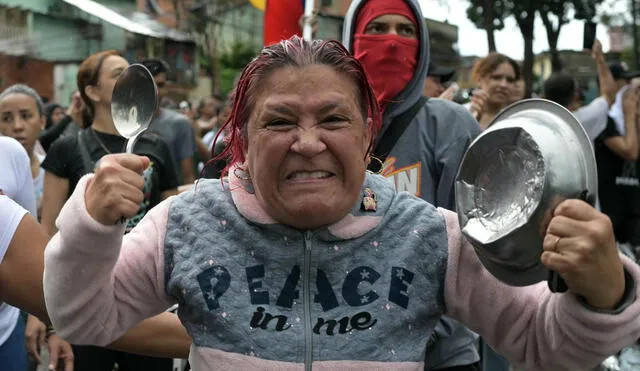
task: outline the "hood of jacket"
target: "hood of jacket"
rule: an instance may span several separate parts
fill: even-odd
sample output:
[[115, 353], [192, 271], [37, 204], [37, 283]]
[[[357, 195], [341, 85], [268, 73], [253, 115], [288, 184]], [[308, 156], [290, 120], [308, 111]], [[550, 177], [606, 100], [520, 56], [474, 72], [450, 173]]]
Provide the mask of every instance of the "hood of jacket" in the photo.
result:
[[[393, 118], [401, 114], [411, 108], [420, 98], [423, 94], [423, 90], [429, 64], [430, 51], [428, 31], [417, 0], [404, 0], [413, 12], [418, 23], [417, 26], [419, 34], [419, 51], [417, 61], [416, 70], [413, 77], [404, 89], [397, 96], [394, 103], [390, 103], [384, 113], [382, 134]], [[356, 27], [356, 20], [363, 6], [368, 0], [353, 0], [345, 16], [342, 43], [349, 51], [353, 53], [354, 34]]]

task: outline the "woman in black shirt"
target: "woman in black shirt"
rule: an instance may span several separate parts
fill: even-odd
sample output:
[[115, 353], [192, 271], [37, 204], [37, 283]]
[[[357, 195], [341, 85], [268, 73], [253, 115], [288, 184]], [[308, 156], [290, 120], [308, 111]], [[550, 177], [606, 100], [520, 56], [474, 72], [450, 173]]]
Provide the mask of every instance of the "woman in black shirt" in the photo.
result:
[[[106, 154], [124, 152], [126, 139], [118, 134], [111, 117], [111, 97], [115, 83], [122, 72], [130, 64], [116, 51], [104, 51], [91, 56], [82, 63], [78, 71], [78, 87], [86, 107], [93, 118], [91, 125], [79, 131], [74, 135], [67, 135], [58, 139], [52, 144], [42, 165], [45, 170], [44, 190], [42, 212], [42, 224], [51, 237], [56, 232], [55, 221], [62, 207], [82, 176], [93, 171], [96, 162]], [[149, 157], [151, 163], [145, 172], [144, 198], [137, 216], [128, 220], [127, 231], [133, 228], [151, 208], [166, 198], [177, 193], [178, 183], [174, 165], [167, 144], [152, 134], [143, 134], [134, 148], [134, 153]], [[111, 371], [117, 362], [119, 371], [168, 371], [172, 370], [173, 360], [141, 356], [90, 346], [73, 346], [74, 354], [74, 370], [79, 371]]]
[[[86, 106], [92, 112], [93, 120], [92, 125], [82, 130], [78, 134], [62, 137], [52, 145], [42, 166], [46, 170], [44, 185], [44, 198], [42, 216], [42, 223], [50, 236], [56, 232], [55, 221], [60, 210], [82, 176], [93, 171], [93, 166], [105, 154], [123, 152], [127, 140], [118, 134], [110, 114], [111, 97], [115, 83], [122, 71], [128, 67], [128, 62], [115, 51], [105, 51], [93, 55], [86, 59], [79, 68], [78, 75], [79, 90]], [[164, 199], [177, 193], [177, 178], [167, 145], [161, 139], [150, 134], [142, 135], [134, 149], [134, 153], [148, 156], [151, 160], [151, 165], [145, 172], [145, 199], [141, 206], [139, 215], [129, 221], [128, 229], [133, 228], [148, 210]]]

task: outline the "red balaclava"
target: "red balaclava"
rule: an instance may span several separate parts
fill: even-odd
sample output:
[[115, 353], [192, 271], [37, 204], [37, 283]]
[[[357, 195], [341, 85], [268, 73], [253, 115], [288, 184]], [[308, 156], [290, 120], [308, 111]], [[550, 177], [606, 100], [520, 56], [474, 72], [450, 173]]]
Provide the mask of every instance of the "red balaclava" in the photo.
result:
[[362, 63], [369, 78], [379, 104], [383, 110], [389, 102], [393, 100], [407, 85], [413, 77], [416, 69], [419, 44], [418, 39], [411, 39], [397, 35], [369, 35], [365, 34], [366, 27], [372, 20], [383, 15], [394, 14], [405, 16], [417, 27], [416, 17], [405, 0], [369, 0], [361, 9], [356, 19], [353, 49], [355, 58]]

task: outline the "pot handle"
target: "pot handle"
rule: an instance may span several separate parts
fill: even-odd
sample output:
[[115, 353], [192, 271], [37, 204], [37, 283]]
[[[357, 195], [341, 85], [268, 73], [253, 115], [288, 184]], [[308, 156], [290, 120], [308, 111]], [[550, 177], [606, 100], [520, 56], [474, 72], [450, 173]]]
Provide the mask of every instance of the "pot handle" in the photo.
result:
[[555, 271], [549, 269], [548, 286], [551, 292], [556, 293], [563, 293], [567, 291], [568, 287], [566, 283], [562, 277]]
[[[568, 287], [566, 283], [562, 277], [556, 272], [552, 270], [549, 270], [548, 285], [551, 292], [556, 293], [562, 293], [567, 291]], [[595, 204], [595, 195], [591, 194], [586, 190], [582, 190], [576, 198], [584, 201], [588, 203], [592, 206], [596, 205]]]

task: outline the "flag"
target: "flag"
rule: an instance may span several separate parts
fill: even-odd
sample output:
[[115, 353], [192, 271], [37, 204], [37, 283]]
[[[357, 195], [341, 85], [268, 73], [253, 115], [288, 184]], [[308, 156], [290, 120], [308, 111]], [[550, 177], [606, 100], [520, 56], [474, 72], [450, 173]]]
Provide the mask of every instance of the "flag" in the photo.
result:
[[269, 46], [282, 40], [287, 39], [294, 35], [302, 36], [302, 30], [300, 21], [304, 13], [304, 0], [266, 0], [266, 5], [264, 17], [264, 45]]
[[261, 11], [264, 11], [266, 6], [266, 0], [249, 0], [249, 1], [253, 6]]

